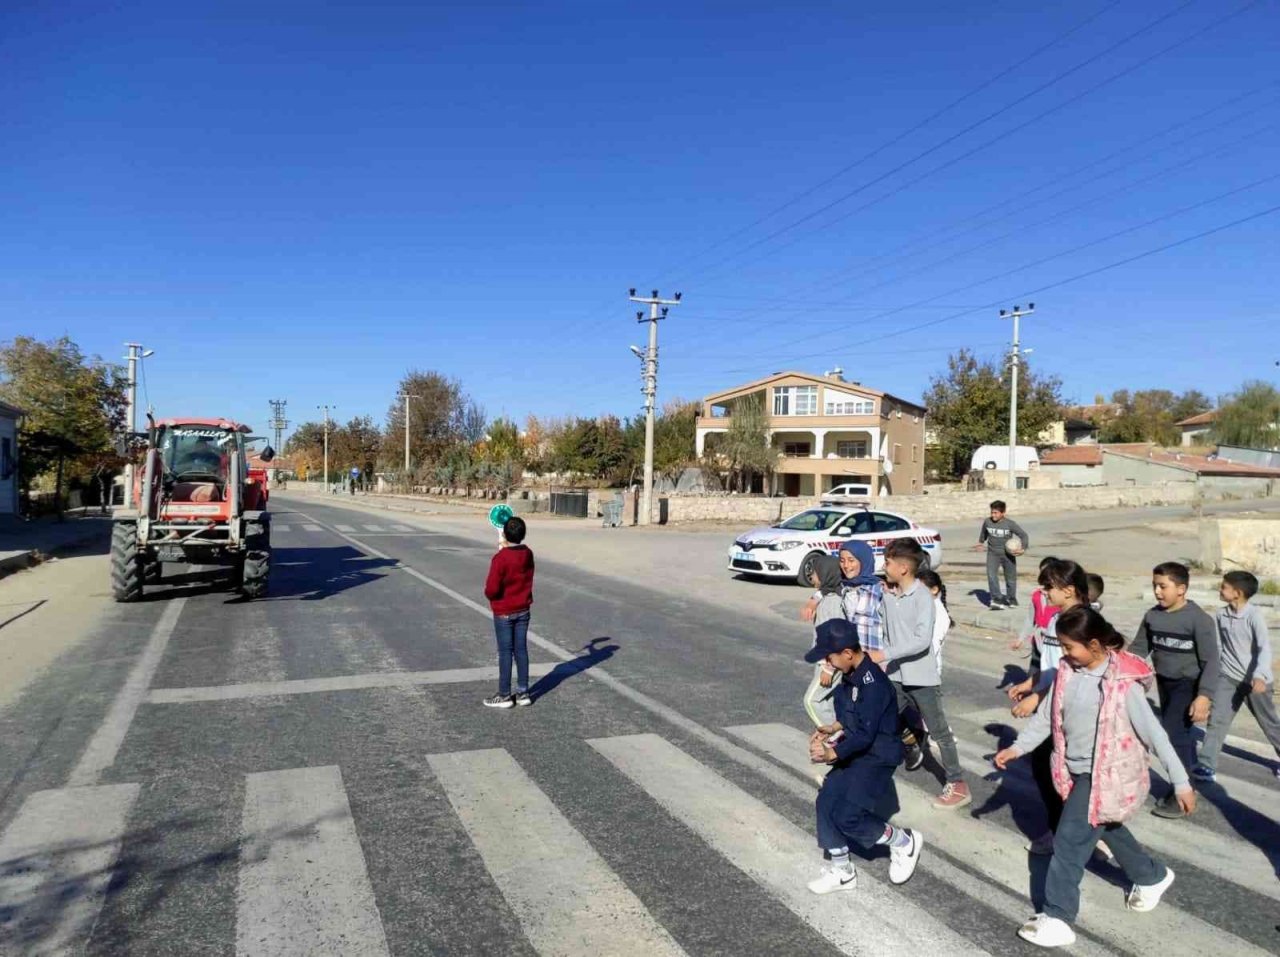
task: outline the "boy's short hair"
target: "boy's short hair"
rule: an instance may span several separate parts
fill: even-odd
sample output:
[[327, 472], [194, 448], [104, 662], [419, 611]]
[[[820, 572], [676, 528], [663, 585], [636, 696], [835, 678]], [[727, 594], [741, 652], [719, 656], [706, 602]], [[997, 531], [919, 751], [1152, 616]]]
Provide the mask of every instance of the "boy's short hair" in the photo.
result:
[[906, 561], [911, 564], [913, 576], [926, 561], [927, 557], [925, 551], [916, 540], [910, 538], [892, 539], [885, 547], [884, 552], [885, 559], [894, 559]]
[[527, 533], [527, 527], [525, 521], [518, 516], [514, 516], [506, 521], [503, 527], [503, 537], [509, 543], [515, 545], [522, 543]]
[[1103, 577], [1096, 573], [1087, 573], [1086, 578], [1091, 600], [1095, 600], [1103, 594], [1105, 590], [1105, 583]]
[[1007, 508], [1006, 503], [1002, 500], [995, 500], [990, 503], [989, 509], [1007, 513]]
[[1190, 569], [1185, 565], [1178, 562], [1164, 562], [1155, 566], [1152, 571], [1153, 577], [1161, 576], [1168, 578], [1176, 584], [1187, 586], [1190, 581]]
[[1242, 594], [1249, 601], [1259, 590], [1259, 582], [1256, 576], [1245, 570], [1234, 570], [1224, 573], [1223, 581]]

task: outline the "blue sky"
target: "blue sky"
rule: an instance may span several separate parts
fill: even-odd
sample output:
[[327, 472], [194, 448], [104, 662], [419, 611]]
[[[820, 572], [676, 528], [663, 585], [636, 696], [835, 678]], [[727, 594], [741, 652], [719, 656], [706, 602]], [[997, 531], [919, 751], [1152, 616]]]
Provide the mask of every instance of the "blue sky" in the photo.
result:
[[[786, 367], [820, 372], [837, 364], [866, 384], [915, 399], [957, 346], [995, 355], [1010, 335], [995, 308], [1035, 299], [1023, 336], [1037, 367], [1061, 376], [1073, 400], [1122, 387], [1198, 388], [1213, 395], [1277, 372], [1280, 208], [1280, 5], [1274, 0], [1160, 0], [950, 3], [438, 3], [163, 2], [40, 4], [27, 0], [0, 12], [6, 94], [0, 102], [0, 337], [70, 335], [87, 350], [115, 359], [132, 338], [157, 350], [147, 365], [147, 394], [159, 413], [229, 414], [265, 428], [269, 398], [287, 398], [293, 422], [315, 417], [317, 403], [382, 420], [405, 369], [435, 369], [457, 377], [492, 415], [635, 413], [640, 405], [638, 365], [626, 346], [644, 341], [627, 287], [685, 294], [661, 329], [660, 399], [700, 396]], [[1241, 220], [1237, 225], [1110, 270], [1103, 267]]]

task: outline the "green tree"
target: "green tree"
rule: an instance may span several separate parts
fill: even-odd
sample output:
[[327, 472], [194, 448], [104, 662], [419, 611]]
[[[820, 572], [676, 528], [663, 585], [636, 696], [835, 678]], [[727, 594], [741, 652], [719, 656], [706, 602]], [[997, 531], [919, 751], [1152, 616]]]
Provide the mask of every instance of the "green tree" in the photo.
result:
[[[949, 357], [947, 371], [933, 377], [924, 398], [930, 427], [936, 433], [938, 445], [928, 455], [930, 469], [943, 476], [959, 476], [968, 472], [973, 452], [982, 445], [1007, 443], [1009, 428], [1009, 387], [1002, 377], [1000, 365], [993, 359], [978, 359], [971, 350], [963, 349]], [[1019, 371], [1018, 406], [1018, 443], [1035, 444], [1038, 435], [1061, 416], [1061, 382], [1058, 378], [1039, 374], [1024, 362]]]
[[1269, 449], [1280, 446], [1280, 391], [1266, 381], [1254, 380], [1244, 383], [1237, 392], [1224, 398], [1220, 405], [1212, 430], [1213, 439], [1220, 444]]
[[[701, 403], [674, 400], [665, 406], [661, 415], [655, 422], [654, 445], [654, 468], [656, 472], [673, 483], [677, 482], [684, 469], [696, 462], [695, 449], [696, 418]], [[643, 428], [641, 428], [641, 440], [643, 443]], [[643, 455], [642, 444], [639, 455]]]
[[98, 356], [88, 360], [68, 336], [45, 342], [21, 335], [0, 348], [0, 397], [27, 412], [20, 425], [19, 442], [22, 449], [20, 483], [27, 490], [38, 477], [52, 475], [56, 507], [62, 515], [64, 485], [69, 469], [82, 469], [86, 476], [109, 466], [105, 464], [122, 440], [127, 402], [125, 373], [121, 366], [105, 363]]
[[1197, 390], [1188, 390], [1179, 395], [1165, 389], [1140, 390], [1132, 392], [1122, 389], [1113, 393], [1111, 402], [1120, 408], [1119, 413], [1100, 427], [1100, 441], [1118, 443], [1150, 442], [1162, 445], [1176, 445], [1181, 437], [1176, 422], [1212, 408], [1211, 400]]
[[306, 422], [297, 426], [284, 445], [283, 454], [300, 476], [304, 475], [311, 478], [319, 476], [323, 466], [324, 425], [319, 422]]
[[753, 478], [757, 476], [767, 477], [772, 472], [775, 462], [775, 453], [769, 443], [768, 422], [761, 394], [753, 394], [733, 402], [729, 411], [731, 418], [728, 432], [712, 434], [706, 453], [709, 469], [727, 471], [728, 487], [744, 492], [750, 489]]
[[[439, 461], [456, 445], [464, 441], [464, 427], [471, 424], [465, 421], [469, 401], [464, 393], [460, 382], [433, 371], [410, 370], [401, 378], [397, 390], [397, 394], [415, 396], [409, 400], [410, 447], [411, 463], [417, 466], [430, 466]], [[383, 457], [388, 463], [403, 461], [405, 401], [397, 396], [389, 406], [383, 437]]]
[[[371, 475], [377, 464], [380, 452], [384, 447], [382, 434], [370, 416], [354, 417], [345, 425], [331, 431], [330, 440], [330, 466], [346, 475], [352, 467], [359, 468], [365, 476]], [[402, 464], [402, 448], [401, 457], [396, 464]]]

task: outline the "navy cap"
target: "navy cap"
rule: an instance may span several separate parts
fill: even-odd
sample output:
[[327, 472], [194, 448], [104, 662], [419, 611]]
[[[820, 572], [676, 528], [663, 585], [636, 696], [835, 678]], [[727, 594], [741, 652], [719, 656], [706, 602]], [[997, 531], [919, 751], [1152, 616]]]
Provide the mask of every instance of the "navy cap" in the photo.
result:
[[822, 661], [829, 655], [847, 649], [861, 650], [861, 643], [855, 625], [844, 619], [831, 619], [817, 626], [815, 645], [804, 656], [805, 662], [816, 663]]

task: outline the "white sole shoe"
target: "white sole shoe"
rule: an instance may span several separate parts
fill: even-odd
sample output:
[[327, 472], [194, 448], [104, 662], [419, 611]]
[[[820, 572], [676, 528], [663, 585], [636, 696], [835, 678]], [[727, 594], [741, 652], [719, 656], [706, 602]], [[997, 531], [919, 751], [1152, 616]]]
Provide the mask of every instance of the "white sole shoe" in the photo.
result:
[[1076, 942], [1076, 936], [1070, 925], [1059, 919], [1043, 914], [1037, 914], [1017, 931], [1018, 936], [1039, 947], [1050, 948], [1068, 946]]
[[904, 848], [890, 847], [890, 856], [889, 877], [892, 884], [897, 885], [905, 884], [912, 877], [917, 866], [924, 842], [923, 836], [919, 832], [909, 828], [907, 832], [910, 836], [910, 844]]
[[1161, 881], [1153, 885], [1134, 885], [1126, 899], [1126, 907], [1130, 910], [1140, 912], [1148, 912], [1154, 909], [1159, 903], [1164, 894], [1174, 881], [1175, 877], [1174, 871], [1166, 866], [1166, 875]]
[[857, 874], [855, 869], [846, 875], [842, 875], [836, 870], [828, 868], [816, 879], [808, 883], [808, 889], [815, 894], [823, 895], [839, 891], [855, 890], [857, 883]]

